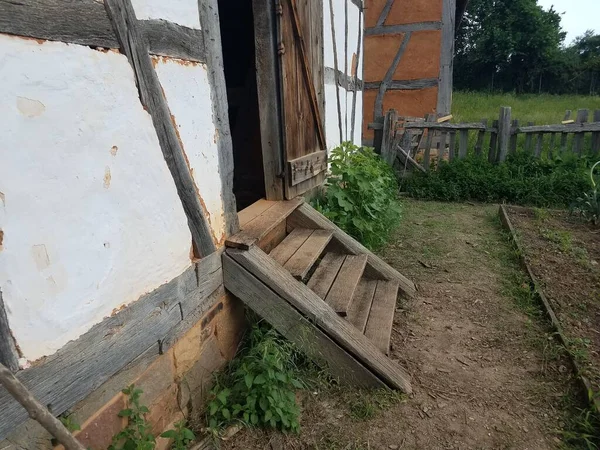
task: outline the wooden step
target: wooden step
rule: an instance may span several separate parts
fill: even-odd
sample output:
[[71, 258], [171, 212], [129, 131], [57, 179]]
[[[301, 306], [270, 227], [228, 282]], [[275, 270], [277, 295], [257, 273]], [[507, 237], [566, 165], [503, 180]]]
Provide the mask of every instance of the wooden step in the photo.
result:
[[367, 322], [372, 305], [375, 292], [377, 285], [377, 280], [373, 280], [363, 277], [360, 281], [356, 289], [355, 293], [348, 311], [347, 320], [351, 323], [362, 333], [364, 333]]
[[336, 278], [327, 295], [325, 301], [341, 316], [346, 316], [352, 299], [358, 284], [363, 274], [367, 261], [367, 255], [347, 255]]
[[398, 281], [390, 281], [378, 280], [371, 308], [369, 314], [364, 333], [383, 353], [388, 354], [396, 304], [399, 286]]
[[295, 228], [289, 235], [284, 238], [282, 242], [269, 253], [270, 256], [277, 261], [283, 267], [294, 254], [306, 241], [312, 233], [313, 229]]
[[321, 298], [325, 299], [347, 255], [330, 252], [324, 256], [307, 284], [307, 286]]
[[285, 264], [284, 268], [288, 270], [296, 279], [302, 280], [306, 277], [310, 270], [321, 255], [334, 234], [331, 230], [322, 230], [314, 230], [306, 240], [291, 257]]

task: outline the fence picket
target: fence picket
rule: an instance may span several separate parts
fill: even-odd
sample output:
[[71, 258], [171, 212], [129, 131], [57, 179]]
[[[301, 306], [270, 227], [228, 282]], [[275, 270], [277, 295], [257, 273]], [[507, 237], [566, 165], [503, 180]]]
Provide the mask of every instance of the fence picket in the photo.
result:
[[423, 166], [425, 170], [429, 170], [430, 164], [430, 154], [432, 143], [433, 136], [434, 132], [431, 130], [427, 130], [427, 134], [425, 147], [424, 154]]
[[455, 150], [456, 138], [456, 134], [455, 130], [450, 132], [449, 149], [449, 161], [452, 161], [455, 157]]
[[459, 158], [462, 159], [466, 157], [467, 156], [468, 144], [468, 130], [460, 130], [459, 135]]
[[[480, 130], [478, 133], [477, 140], [475, 148], [475, 154], [477, 155], [481, 155], [482, 151], [484, 137], [486, 130]], [[487, 119], [483, 119], [481, 122], [487, 129], [487, 125], [488, 121]]]
[[[577, 155], [581, 155], [584, 142], [585, 133], [579, 133], [574, 136], [573, 141], [573, 152], [577, 154]], [[586, 123], [588, 119], [589, 115], [589, 109], [579, 109], [577, 113], [576, 119], [576, 123]]]
[[554, 152], [556, 137], [556, 133], [551, 133], [550, 136], [549, 151], [548, 155], [549, 159], [553, 159], [554, 157]]
[[537, 135], [537, 139], [535, 151], [535, 155], [536, 157], [540, 157], [542, 153], [543, 145], [543, 138], [544, 134], [542, 133], [538, 133]]
[[[488, 154], [488, 160], [489, 162], [493, 162], [496, 160], [496, 156], [497, 140], [498, 135], [497, 131], [492, 131], [490, 135], [490, 142]], [[493, 123], [492, 128], [496, 130], [498, 129], [498, 120], [494, 120]]]
[[510, 139], [511, 123], [511, 107], [500, 107], [500, 114], [498, 124], [498, 146], [497, 161], [504, 161], [508, 153], [509, 143]]
[[[594, 155], [597, 155], [600, 150], [600, 132], [593, 132], [592, 135], [592, 151]], [[600, 122], [600, 110], [595, 110], [593, 116], [593, 121], [596, 122]]]
[[439, 161], [443, 160], [445, 154], [445, 150], [447, 139], [448, 133], [446, 132], [442, 132], [440, 138], [438, 154], [438, 163], [440, 162]]
[[509, 150], [511, 153], [515, 153], [517, 149], [517, 144], [518, 134], [517, 130], [519, 125], [519, 120], [516, 119], [512, 121], [511, 133]]
[[[532, 141], [532, 136], [534, 136], [530, 133], [527, 133], [525, 139], [525, 150], [526, 152], [530, 152], [531, 151]], [[534, 124], [534, 122], [529, 122], [528, 121], [527, 126], [533, 126]]]
[[[567, 145], [568, 133], [561, 133], [561, 145], [560, 143], [561, 149], [561, 153], [565, 153], [567, 150]], [[571, 110], [566, 110], [563, 122], [564, 123], [570, 120], [570, 119], [572, 112]]]

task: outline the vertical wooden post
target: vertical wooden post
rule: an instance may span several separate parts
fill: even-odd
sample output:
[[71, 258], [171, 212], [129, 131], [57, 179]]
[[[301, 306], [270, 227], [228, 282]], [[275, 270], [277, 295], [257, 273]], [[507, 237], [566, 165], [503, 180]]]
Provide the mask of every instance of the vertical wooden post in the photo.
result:
[[517, 132], [517, 130], [519, 125], [519, 121], [515, 119], [515, 120], [512, 121], [511, 133], [509, 150], [511, 153], [515, 153], [517, 149], [518, 130]]
[[438, 154], [438, 163], [443, 160], [445, 154], [445, 150], [448, 134], [447, 132], [442, 132], [440, 138]]
[[[533, 134], [531, 133], [526, 133], [525, 140], [525, 147], [524, 147], [526, 152], [530, 152], [532, 147], [532, 140]], [[531, 122], [531, 121], [527, 123], [527, 126], [533, 126], [535, 122]]]
[[466, 157], [468, 152], [468, 131], [470, 130], [465, 129], [461, 129], [459, 132], [459, 158], [462, 159]]
[[496, 159], [497, 140], [498, 134], [498, 120], [494, 120], [492, 126], [496, 131], [492, 131], [490, 137], [490, 141], [488, 155], [488, 161], [493, 163]]
[[393, 165], [396, 154], [393, 144], [395, 135], [395, 131], [397, 120], [397, 111], [394, 109], [390, 109], [385, 115], [384, 119], [383, 132], [381, 147], [381, 156], [388, 164]]
[[[585, 133], [578, 133], [574, 136], [573, 145], [573, 152], [581, 156], [584, 142]], [[589, 109], [579, 109], [577, 113], [576, 119], [576, 123], [581, 124], [586, 123], [588, 119], [589, 115]]]
[[500, 112], [498, 124], [498, 150], [497, 161], [501, 162], [505, 160], [508, 152], [509, 143], [510, 139], [511, 113], [511, 107], [501, 107]]
[[427, 129], [427, 133], [426, 142], [425, 146], [424, 153], [423, 167], [428, 171], [430, 167], [430, 154], [434, 132], [430, 129]]
[[452, 161], [455, 157], [455, 150], [456, 136], [456, 132], [451, 130], [450, 134], [449, 147], [449, 161]]
[[[485, 130], [480, 130], [478, 133], [475, 149], [475, 154], [479, 156], [482, 152], [483, 143], [484, 137], [486, 130], [484, 129]], [[487, 119], [483, 119], [481, 122], [487, 129], [487, 125], [488, 121]]]
[[374, 130], [374, 134], [373, 145], [375, 152], [381, 155], [384, 130], [383, 131], [384, 118], [382, 115], [381, 117], [377, 117], [374, 119], [374, 123], [378, 123], [383, 125], [379, 129], [379, 127]]
[[[600, 150], [600, 132], [593, 132], [592, 135], [592, 151], [594, 155], [597, 155]], [[600, 110], [595, 110], [593, 116], [593, 122], [598, 123], [600, 123]]]
[[[567, 151], [567, 145], [568, 133], [561, 133], [560, 150], [563, 153]], [[572, 112], [571, 110], [566, 110], [563, 122], [570, 120], [570, 119]]]
[[550, 137], [549, 150], [548, 157], [549, 159], [553, 159], [554, 157], [554, 152], [556, 137], [556, 133], [551, 133]]
[[535, 151], [535, 156], [539, 158], [541, 156], [543, 147], [543, 133], [538, 133], [537, 135], [537, 139]]
[[8, 320], [2, 296], [2, 292], [0, 289], [0, 363], [4, 365], [14, 373], [18, 370], [18, 354], [13, 336], [9, 327]]

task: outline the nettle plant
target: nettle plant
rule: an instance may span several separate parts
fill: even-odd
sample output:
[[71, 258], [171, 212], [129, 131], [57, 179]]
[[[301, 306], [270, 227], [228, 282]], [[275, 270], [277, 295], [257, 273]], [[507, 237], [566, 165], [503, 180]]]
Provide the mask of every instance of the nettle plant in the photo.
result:
[[587, 221], [592, 223], [593, 225], [597, 225], [600, 221], [600, 201], [597, 183], [594, 177], [595, 168], [600, 164], [600, 160], [594, 164], [590, 170], [590, 179], [592, 186], [592, 190], [588, 192], [584, 193], [582, 197], [578, 197], [571, 206], [571, 213], [580, 215], [582, 217]]
[[390, 232], [398, 223], [400, 216], [400, 207], [398, 201], [398, 185], [392, 168], [376, 154], [372, 148], [356, 146], [350, 142], [345, 142], [332, 150], [330, 156], [330, 175], [327, 180], [325, 193], [314, 200], [313, 204], [322, 213], [342, 229], [371, 249], [378, 248], [385, 243]]

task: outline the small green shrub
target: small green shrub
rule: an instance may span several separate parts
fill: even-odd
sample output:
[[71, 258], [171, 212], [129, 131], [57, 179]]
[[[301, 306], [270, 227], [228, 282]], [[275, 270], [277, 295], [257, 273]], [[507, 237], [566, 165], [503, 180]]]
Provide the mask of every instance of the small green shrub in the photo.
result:
[[592, 190], [583, 194], [583, 196], [577, 198], [571, 206], [571, 213], [577, 214], [584, 218], [587, 221], [595, 225], [600, 221], [600, 197], [599, 199], [597, 184], [594, 178], [594, 170], [600, 163], [598, 160], [590, 169], [590, 179], [592, 186]]
[[230, 364], [227, 371], [218, 376], [214, 387], [211, 392], [207, 410], [209, 429], [215, 434], [232, 422], [240, 422], [249, 427], [264, 427], [296, 432], [299, 432], [299, 408], [296, 402], [296, 389], [303, 388], [303, 383], [298, 379], [297, 352], [293, 345], [264, 323], [254, 324], [247, 337], [244, 350]]
[[573, 199], [590, 188], [590, 183], [585, 175], [588, 162], [585, 158], [578, 159], [570, 155], [553, 159], [542, 159], [525, 152], [519, 152], [509, 155], [504, 163], [498, 164], [489, 163], [484, 156], [470, 155], [463, 159], [455, 159], [450, 162], [440, 162], [438, 169], [426, 174], [415, 172], [402, 181], [401, 188], [413, 197], [427, 200], [458, 201], [504, 202], [523, 205], [546, 207], [550, 206], [567, 207]]
[[195, 436], [193, 432], [184, 425], [186, 425], [185, 421], [180, 421], [175, 424], [175, 429], [170, 430], [163, 432], [160, 436], [164, 438], [172, 439], [173, 441], [171, 446], [171, 450], [186, 450], [191, 442], [195, 440]]
[[385, 243], [390, 232], [398, 223], [400, 216], [400, 207], [398, 201], [398, 185], [391, 167], [368, 147], [358, 147], [349, 142], [345, 142], [331, 151], [330, 160], [330, 175], [327, 180], [325, 193], [313, 201], [314, 206], [343, 230], [371, 249], [378, 248]]
[[150, 411], [147, 407], [140, 404], [140, 397], [143, 391], [137, 388], [133, 384], [121, 391], [129, 397], [129, 407], [120, 411], [118, 415], [121, 417], [126, 417], [128, 422], [126, 427], [114, 436], [112, 444], [107, 450], [153, 450], [155, 447], [155, 438], [151, 432], [151, 425], [146, 421], [145, 416]]

